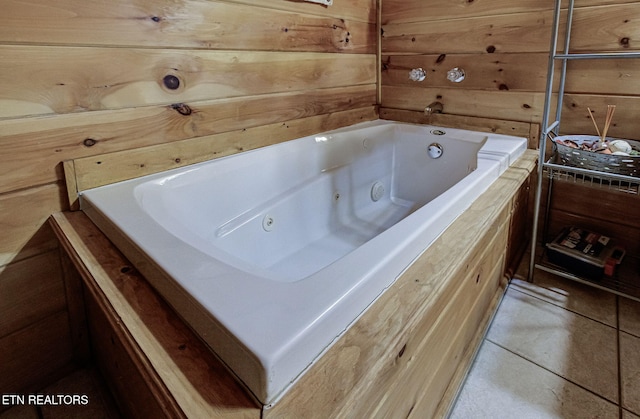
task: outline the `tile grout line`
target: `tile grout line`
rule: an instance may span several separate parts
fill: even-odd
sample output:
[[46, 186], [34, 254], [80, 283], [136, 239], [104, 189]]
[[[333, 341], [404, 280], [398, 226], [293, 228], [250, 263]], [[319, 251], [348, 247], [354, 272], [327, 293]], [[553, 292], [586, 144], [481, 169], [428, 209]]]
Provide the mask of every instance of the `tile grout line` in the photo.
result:
[[612, 329], [617, 330], [617, 315], [616, 318], [616, 325], [614, 326], [607, 324], [602, 321], [592, 318], [587, 315], [578, 312], [546, 300], [536, 295], [532, 294], [520, 289], [515, 288], [512, 290], [526, 295], [553, 306], [567, 311], [584, 318], [590, 320], [607, 327]]
[[[618, 354], [617, 358], [618, 370], [618, 403], [609, 399], [608, 398], [589, 389], [580, 384], [573, 381], [555, 372], [520, 354], [515, 352], [508, 348], [490, 339], [487, 334], [484, 340], [489, 342], [538, 367], [568, 382], [573, 384], [582, 389], [596, 396], [601, 399], [611, 403], [619, 407], [619, 417], [622, 411], [621, 392], [620, 358], [619, 353], [620, 349], [618, 343], [617, 348]], [[558, 305], [537, 296], [528, 293], [516, 288], [512, 288], [510, 283], [505, 292], [511, 289], [520, 293], [536, 299], [542, 302], [567, 311], [612, 329], [616, 330], [616, 335], [619, 344], [619, 329], [618, 326], [619, 321], [617, 313], [618, 313], [617, 295], [615, 300], [616, 308], [616, 327], [607, 324], [582, 314]]]
[[620, 343], [621, 345], [620, 332], [620, 298], [617, 294], [615, 299], [616, 307], [616, 327], [617, 349], [617, 363], [618, 383], [619, 419], [623, 419], [623, 413], [622, 386], [622, 381], [621, 358], [621, 350]]
[[595, 396], [612, 404], [619, 407], [619, 404], [592, 390], [587, 388], [582, 385], [571, 380], [557, 373], [518, 353], [511, 350], [496, 342], [495, 342], [488, 338], [485, 338], [485, 340], [526, 361], [560, 378], [565, 381], [570, 383], [590, 393]]

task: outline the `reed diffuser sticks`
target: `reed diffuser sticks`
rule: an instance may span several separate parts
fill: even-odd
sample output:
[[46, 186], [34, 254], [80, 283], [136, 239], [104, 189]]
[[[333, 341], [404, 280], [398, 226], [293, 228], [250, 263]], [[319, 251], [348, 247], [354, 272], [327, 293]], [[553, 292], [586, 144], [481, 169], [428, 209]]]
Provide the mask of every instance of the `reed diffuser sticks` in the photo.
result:
[[607, 113], [605, 119], [605, 124], [602, 133], [600, 131], [590, 108], [587, 108], [591, 119], [598, 135], [599, 139], [594, 145], [594, 148], [599, 151], [602, 149], [607, 149], [607, 145], [605, 141], [606, 137], [608, 131], [615, 111], [616, 105], [607, 105]]
[[601, 138], [602, 137], [596, 122], [592, 112], [590, 108], [589, 107], [587, 108], [590, 116], [595, 128], [599, 138]]
[[601, 137], [601, 141], [604, 142], [606, 138], [606, 135], [610, 126], [613, 115], [615, 111], [616, 105], [608, 105], [607, 108], [607, 114], [605, 120], [605, 124]]

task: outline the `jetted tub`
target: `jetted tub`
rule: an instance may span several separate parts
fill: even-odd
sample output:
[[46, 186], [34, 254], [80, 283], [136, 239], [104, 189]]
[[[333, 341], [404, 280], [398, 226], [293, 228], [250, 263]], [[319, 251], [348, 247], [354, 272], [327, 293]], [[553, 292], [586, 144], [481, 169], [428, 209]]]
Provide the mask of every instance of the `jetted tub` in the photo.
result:
[[116, 243], [163, 296], [264, 405], [273, 404], [285, 391], [470, 204], [526, 149], [526, 139], [454, 129], [406, 124], [378, 120], [303, 138], [207, 162], [86, 191], [81, 194], [82, 209]]

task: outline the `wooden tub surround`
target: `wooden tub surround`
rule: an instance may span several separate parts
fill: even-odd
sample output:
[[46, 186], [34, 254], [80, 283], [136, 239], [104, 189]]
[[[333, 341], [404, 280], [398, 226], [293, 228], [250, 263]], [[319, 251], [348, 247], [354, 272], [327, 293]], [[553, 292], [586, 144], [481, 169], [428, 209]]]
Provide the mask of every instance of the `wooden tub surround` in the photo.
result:
[[67, 260], [66, 281], [81, 281], [86, 318], [80, 309], [72, 323], [89, 329], [93, 357], [99, 366], [123, 413], [131, 417], [155, 417], [230, 418], [443, 417], [448, 412], [507, 284], [508, 261], [521, 241], [522, 225], [528, 221], [526, 200], [530, 176], [536, 164], [537, 152], [529, 150], [455, 221], [337, 341], [276, 404], [268, 408], [257, 404], [223, 365], [149, 285], [145, 279], [82, 212], [55, 213], [49, 220], [61, 244], [63, 261]]

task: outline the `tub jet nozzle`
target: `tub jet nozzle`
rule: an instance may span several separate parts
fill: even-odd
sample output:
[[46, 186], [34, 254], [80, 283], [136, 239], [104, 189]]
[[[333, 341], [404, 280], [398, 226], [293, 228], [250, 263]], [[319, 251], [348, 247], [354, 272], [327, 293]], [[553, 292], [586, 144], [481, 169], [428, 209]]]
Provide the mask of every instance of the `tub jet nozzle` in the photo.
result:
[[371, 198], [374, 202], [379, 200], [384, 196], [385, 190], [384, 186], [381, 181], [380, 183], [379, 181], [374, 183], [371, 189]]

